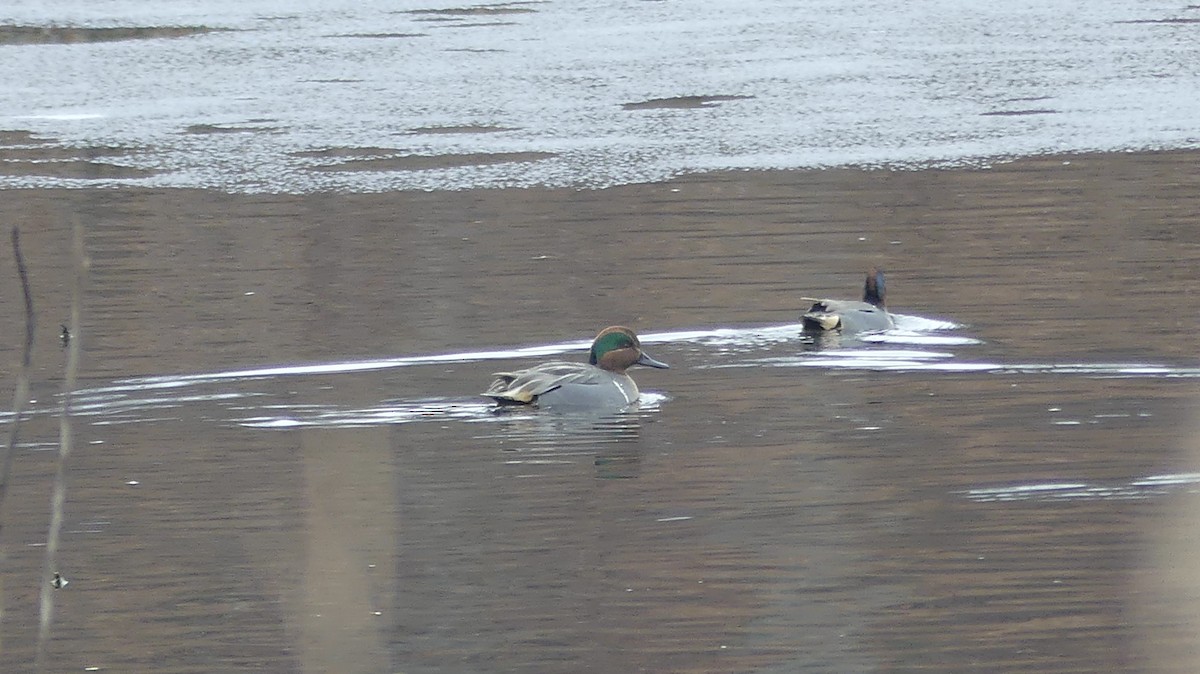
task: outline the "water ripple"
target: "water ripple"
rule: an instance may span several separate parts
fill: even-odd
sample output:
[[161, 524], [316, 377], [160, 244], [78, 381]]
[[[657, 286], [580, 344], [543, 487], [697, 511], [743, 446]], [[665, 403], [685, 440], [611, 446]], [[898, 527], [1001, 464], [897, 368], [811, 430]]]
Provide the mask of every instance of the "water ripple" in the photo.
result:
[[[502, 347], [486, 350], [396, 357], [355, 361], [341, 361], [270, 366], [203, 373], [150, 376], [118, 380], [110, 386], [81, 390], [76, 395], [99, 396], [149, 390], [175, 388], [212, 382], [295, 376], [353, 373], [416, 366], [496, 360], [528, 359], [586, 351], [592, 340], [572, 340], [542, 345]], [[747, 350], [795, 342], [810, 346], [817, 345], [811, 337], [802, 334], [801, 323], [738, 328], [709, 328], [651, 333], [640, 336], [642, 343], [690, 343], [733, 350]], [[860, 337], [859, 341], [886, 340], [892, 343], [910, 340], [915, 344], [967, 345], [981, 343], [970, 337], [931, 335], [930, 331], [950, 329], [959, 326], [949, 322], [909, 317], [914, 320], [907, 329]], [[913, 330], [914, 325], [924, 325], [926, 330]], [[847, 338], [845, 344], [857, 343]]]
[[[425, 398], [412, 400], [388, 400], [362, 407], [343, 407], [338, 405], [280, 404], [267, 383], [282, 377], [305, 377], [359, 373], [399, 368], [499, 360], [534, 359], [587, 350], [590, 340], [571, 340], [558, 343], [352, 361], [276, 365], [202, 373], [161, 375], [124, 379], [105, 386], [76, 391], [71, 405], [75, 414], [97, 418], [96, 424], [142, 423], [162, 419], [162, 411], [200, 404], [214, 404], [225, 410], [222, 421], [250, 428], [349, 427], [440, 420], [471, 422], [520, 419], [516, 414], [496, 415], [492, 403], [476, 399]], [[1200, 366], [1138, 362], [1041, 362], [964, 359], [954, 348], [981, 344], [980, 340], [956, 332], [961, 326], [951, 321], [897, 314], [897, 329], [849, 338], [836, 334], [806, 335], [798, 323], [747, 327], [717, 327], [646, 333], [641, 340], [647, 344], [692, 345], [705, 353], [694, 369], [791, 368], [909, 372], [1053, 375], [1105, 378], [1200, 378]], [[642, 414], [656, 411], [667, 398], [663, 394], [645, 393], [639, 409]], [[261, 382], [263, 390], [237, 390], [235, 385], [253, 384], [256, 389]], [[51, 407], [33, 413], [56, 413]], [[206, 385], [218, 390], [204, 391]]]
[[1200, 484], [1200, 473], [1182, 473], [1149, 476], [1122, 483], [1108, 484], [1070, 481], [1021, 484], [973, 488], [958, 493], [972, 501], [983, 502], [1036, 501], [1052, 501], [1082, 499], [1144, 499], [1167, 494], [1175, 490], [1184, 489], [1190, 492], [1196, 491], [1196, 485]]
[[263, 414], [229, 420], [247, 428], [290, 429], [306, 427], [329, 428], [340, 428], [399, 424], [435, 420], [455, 420], [469, 423], [496, 419], [495, 406], [487, 402], [464, 399], [435, 399], [413, 401], [387, 401], [377, 405], [363, 408], [343, 409], [333, 405], [325, 406], [312, 405], [291, 407], [280, 404], [278, 414]]

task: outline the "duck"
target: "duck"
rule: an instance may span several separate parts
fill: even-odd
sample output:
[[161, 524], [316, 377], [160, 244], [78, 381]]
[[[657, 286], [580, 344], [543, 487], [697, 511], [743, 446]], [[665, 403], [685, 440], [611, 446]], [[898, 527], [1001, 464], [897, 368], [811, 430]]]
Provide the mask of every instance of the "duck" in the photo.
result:
[[803, 329], [807, 332], [821, 332], [837, 330], [844, 335], [888, 330], [896, 327], [893, 319], [886, 309], [886, 292], [884, 274], [881, 270], [871, 269], [866, 276], [862, 301], [802, 298], [806, 302], [813, 302], [812, 307], [802, 315]]
[[669, 365], [653, 358], [642, 350], [639, 339], [631, 329], [621, 326], [610, 326], [598, 333], [591, 346], [587, 363], [557, 361], [544, 363], [526, 369], [494, 373], [495, 379], [482, 395], [491, 398], [502, 405], [527, 405], [542, 408], [580, 408], [587, 409], [622, 408], [637, 402], [640, 394], [636, 383], [625, 371], [635, 365], [668, 370]]

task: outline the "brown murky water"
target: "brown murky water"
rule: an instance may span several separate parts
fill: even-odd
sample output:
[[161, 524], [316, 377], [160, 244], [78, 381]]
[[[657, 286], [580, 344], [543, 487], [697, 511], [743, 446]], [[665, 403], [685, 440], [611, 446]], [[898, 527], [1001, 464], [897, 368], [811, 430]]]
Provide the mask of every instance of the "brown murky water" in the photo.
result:
[[[40, 317], [32, 406], [5, 511], [3, 672], [29, 669], [57, 428], [52, 414], [65, 362], [57, 331], [67, 312], [69, 223], [83, 221], [92, 265], [84, 312], [84, 368], [60, 568], [71, 584], [58, 592], [51, 671], [258, 672], [510, 672], [1193, 671], [1197, 655], [1193, 606], [1170, 599], [1197, 595], [1172, 533], [1196, 528], [1182, 504], [1195, 488], [1198, 293], [1200, 174], [1195, 153], [1032, 159], [983, 171], [730, 173], [600, 191], [498, 191], [290, 197], [130, 191], [9, 191], [0, 202], [4, 224], [21, 224]], [[482, 351], [584, 340], [613, 322], [649, 335], [647, 350], [674, 369], [634, 372], [650, 399], [645, 409], [610, 418], [491, 413], [476, 395], [495, 370], [538, 360]], [[854, 296], [869, 265], [888, 269], [891, 309], [910, 318], [916, 336], [814, 352], [784, 327], [798, 319], [802, 295]], [[4, 381], [11, 381], [21, 331], [14, 269], [7, 253], [0, 268]], [[936, 318], [961, 325], [926, 332]]]

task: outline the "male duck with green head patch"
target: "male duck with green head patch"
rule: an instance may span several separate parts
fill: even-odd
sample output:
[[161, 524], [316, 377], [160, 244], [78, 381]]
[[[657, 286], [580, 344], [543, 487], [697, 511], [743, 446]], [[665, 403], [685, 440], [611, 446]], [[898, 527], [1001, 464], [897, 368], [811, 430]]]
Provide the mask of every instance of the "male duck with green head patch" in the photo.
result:
[[496, 378], [483, 394], [505, 405], [535, 405], [542, 408], [619, 409], [635, 403], [639, 397], [638, 387], [625, 370], [635, 365], [666, 369], [668, 365], [651, 357], [642, 351], [640, 343], [635, 333], [627, 327], [614, 326], [603, 329], [596, 337], [591, 346], [588, 363], [579, 363], [558, 361], [545, 363], [526, 369], [494, 374]]

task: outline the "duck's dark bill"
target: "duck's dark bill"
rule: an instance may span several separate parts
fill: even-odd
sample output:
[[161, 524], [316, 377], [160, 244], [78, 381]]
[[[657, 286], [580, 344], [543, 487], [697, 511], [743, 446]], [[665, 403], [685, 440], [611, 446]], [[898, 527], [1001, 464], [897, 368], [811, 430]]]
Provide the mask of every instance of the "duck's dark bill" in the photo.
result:
[[669, 369], [669, 365], [663, 362], [657, 360], [644, 353], [642, 353], [639, 359], [634, 364], [645, 366], [662, 369]]

